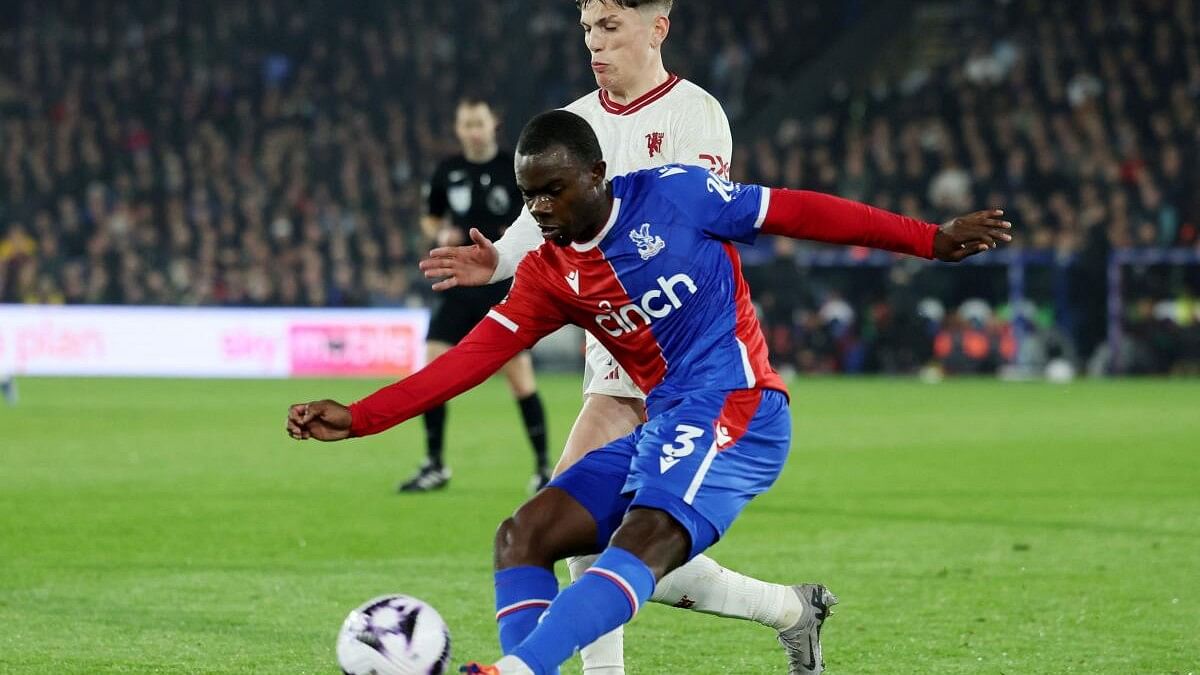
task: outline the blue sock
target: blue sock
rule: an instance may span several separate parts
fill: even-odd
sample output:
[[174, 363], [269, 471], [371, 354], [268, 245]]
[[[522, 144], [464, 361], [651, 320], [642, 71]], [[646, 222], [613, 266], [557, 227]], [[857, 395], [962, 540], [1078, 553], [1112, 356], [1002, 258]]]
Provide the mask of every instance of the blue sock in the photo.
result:
[[508, 652], [524, 661], [537, 675], [551, 674], [577, 650], [632, 619], [641, 605], [648, 600], [655, 586], [654, 574], [641, 560], [626, 550], [610, 546], [583, 576], [560, 593], [532, 632], [520, 645]]
[[502, 654], [508, 654], [532, 632], [545, 609], [551, 604], [558, 592], [558, 581], [550, 570], [534, 566], [520, 566], [495, 572], [496, 615]]

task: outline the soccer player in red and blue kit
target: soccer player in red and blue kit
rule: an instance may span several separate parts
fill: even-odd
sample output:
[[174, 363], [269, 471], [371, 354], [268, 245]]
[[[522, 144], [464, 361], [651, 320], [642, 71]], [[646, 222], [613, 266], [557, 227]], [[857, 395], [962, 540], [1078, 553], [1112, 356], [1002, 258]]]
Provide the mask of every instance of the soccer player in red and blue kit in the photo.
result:
[[[760, 233], [872, 247], [954, 262], [1012, 239], [998, 209], [968, 214], [940, 227], [823, 194], [736, 184], [700, 168], [672, 164], [607, 180], [599, 145], [587, 121], [562, 109], [537, 116], [523, 130], [517, 148], [516, 181], [547, 242], [521, 262], [510, 294], [462, 342], [420, 372], [347, 407], [329, 400], [295, 405], [289, 410], [288, 431], [296, 439], [335, 440], [381, 432], [477, 385], [517, 353], [568, 322], [580, 325], [595, 335], [647, 393], [647, 422], [629, 435], [591, 453], [553, 481], [500, 526], [496, 539], [496, 607], [503, 658], [494, 665], [468, 664], [466, 672], [497, 675], [554, 673], [573, 652], [634, 617], [660, 578], [716, 542], [752, 498], [768, 489], [781, 471], [790, 449], [790, 416], [785, 385], [771, 366], [733, 242], [751, 243]], [[552, 569], [559, 558], [603, 551], [588, 573], [560, 593]]]

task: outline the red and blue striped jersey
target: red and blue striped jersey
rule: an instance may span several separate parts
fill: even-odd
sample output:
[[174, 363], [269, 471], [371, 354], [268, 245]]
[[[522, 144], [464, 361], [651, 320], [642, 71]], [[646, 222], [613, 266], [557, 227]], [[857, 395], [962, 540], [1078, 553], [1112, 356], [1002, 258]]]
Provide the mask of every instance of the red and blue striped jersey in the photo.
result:
[[350, 405], [353, 436], [379, 433], [482, 382], [521, 350], [566, 323], [578, 324], [598, 338], [647, 396], [650, 416], [657, 406], [693, 392], [768, 389], [786, 391], [779, 375], [769, 365], [765, 342], [753, 308], [734, 242], [752, 242], [761, 231], [799, 239], [867, 246], [931, 259], [939, 227], [858, 203], [819, 193], [736, 184], [703, 169], [680, 165], [669, 165], [612, 179], [613, 205], [609, 220], [591, 242], [561, 247], [547, 242], [522, 260], [509, 295], [463, 341], [415, 374]]
[[769, 364], [766, 344], [742, 273], [739, 255], [733, 242], [752, 243], [766, 218], [770, 190], [759, 186], [738, 184], [695, 166], [671, 165], [615, 177], [612, 181], [613, 206], [608, 222], [592, 241], [561, 247], [548, 242], [521, 260], [510, 295], [488, 315], [513, 333], [526, 346], [569, 322], [583, 327], [599, 339], [640, 388], [648, 394], [650, 406], [693, 390], [785, 389], [783, 381]]

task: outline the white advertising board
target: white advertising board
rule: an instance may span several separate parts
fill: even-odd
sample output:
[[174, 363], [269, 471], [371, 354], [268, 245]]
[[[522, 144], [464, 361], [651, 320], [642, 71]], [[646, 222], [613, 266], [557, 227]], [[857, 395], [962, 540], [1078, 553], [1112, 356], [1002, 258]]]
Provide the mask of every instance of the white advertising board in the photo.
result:
[[402, 377], [423, 366], [427, 310], [387, 309], [357, 310], [78, 306], [0, 305], [0, 371], [21, 375], [221, 377]]

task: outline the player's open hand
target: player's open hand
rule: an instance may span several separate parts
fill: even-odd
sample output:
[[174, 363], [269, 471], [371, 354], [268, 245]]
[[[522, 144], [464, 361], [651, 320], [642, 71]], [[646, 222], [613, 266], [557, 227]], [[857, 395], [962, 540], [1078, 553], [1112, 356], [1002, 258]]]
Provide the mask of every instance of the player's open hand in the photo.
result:
[[1012, 241], [1011, 223], [1003, 219], [1004, 212], [1000, 209], [989, 209], [957, 217], [941, 226], [934, 239], [934, 257], [939, 260], [950, 262], [957, 262], [974, 255], [996, 248], [998, 244]]
[[465, 246], [446, 246], [433, 249], [427, 259], [420, 261], [419, 266], [427, 279], [441, 279], [431, 286], [436, 291], [442, 291], [459, 286], [480, 286], [489, 284], [498, 264], [499, 256], [494, 244], [476, 228], [471, 228], [469, 235], [473, 243]]
[[322, 400], [306, 403], [295, 404], [289, 407], [287, 423], [287, 431], [290, 437], [297, 440], [315, 439], [322, 441], [334, 441], [346, 439], [350, 436], [351, 414], [348, 408], [332, 400]]

